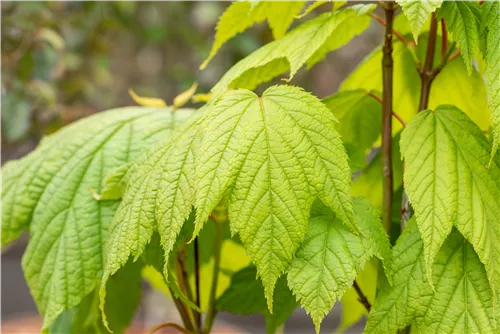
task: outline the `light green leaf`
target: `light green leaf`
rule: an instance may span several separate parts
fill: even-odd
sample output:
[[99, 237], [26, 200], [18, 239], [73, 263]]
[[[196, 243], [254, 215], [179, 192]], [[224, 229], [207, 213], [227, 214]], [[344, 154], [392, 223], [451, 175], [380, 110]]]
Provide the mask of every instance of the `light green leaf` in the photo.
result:
[[158, 143], [145, 154], [135, 161], [135, 165], [131, 167], [123, 197], [110, 226], [108, 239], [103, 278], [101, 284], [101, 309], [103, 306], [105, 294], [104, 287], [108, 278], [112, 275], [127, 262], [131, 255], [136, 259], [143, 253], [155, 230], [159, 231], [162, 246], [165, 252], [164, 273], [168, 271], [168, 258], [185, 221], [191, 213], [194, 200], [194, 157], [198, 140], [196, 127], [199, 119], [203, 114], [202, 110], [198, 112], [175, 130], [170, 137], [163, 141]]
[[[353, 196], [362, 196], [367, 200], [378, 210], [382, 210], [382, 199], [383, 187], [382, 183], [383, 177], [383, 172], [381, 150], [378, 148], [369, 164], [362, 169], [360, 175], [354, 180], [351, 188]], [[393, 181], [394, 193], [402, 186], [403, 170], [399, 145], [400, 138], [399, 133], [392, 138], [392, 154], [393, 176]]]
[[446, 237], [450, 232], [453, 223], [472, 245], [485, 266], [491, 286], [496, 290], [500, 284], [500, 233], [498, 223], [500, 212], [500, 169], [498, 160], [493, 160], [491, 166], [487, 168], [491, 146], [479, 128], [464, 113], [452, 106], [444, 105], [439, 107], [433, 112], [429, 110], [420, 113], [403, 132], [401, 140], [401, 151], [405, 160], [405, 183], [409, 198], [415, 209], [418, 225], [423, 238], [427, 275], [431, 275], [431, 266], [435, 257]]
[[274, 302], [272, 315], [268, 310], [264, 293], [264, 289], [257, 276], [257, 269], [253, 266], [248, 266], [235, 273], [232, 278], [229, 288], [216, 300], [217, 310], [244, 315], [249, 315], [257, 313], [261, 313], [266, 318], [266, 327], [267, 333], [274, 333], [277, 327], [284, 323], [287, 318], [291, 315], [298, 305], [293, 295], [287, 286], [285, 277], [280, 278], [277, 283], [274, 293]]
[[[341, 299], [342, 305], [342, 313], [341, 324], [335, 333], [342, 333], [355, 324], [359, 322], [362, 317], [368, 313], [364, 305], [359, 300], [359, 296], [355, 289], [351, 286], [344, 294]], [[378, 273], [378, 265], [377, 260], [373, 259], [366, 263], [363, 269], [356, 275], [356, 282], [367, 298], [372, 306], [375, 299]]]
[[[406, 47], [402, 43], [395, 41], [393, 45], [394, 72], [393, 105], [394, 110], [403, 120], [407, 122], [417, 113], [420, 88], [420, 78], [414, 61], [412, 56]], [[358, 66], [341, 84], [340, 91], [356, 89], [362, 89], [382, 92], [382, 72], [380, 68], [382, 61], [382, 53], [379, 47], [361, 62]], [[402, 126], [397, 122], [393, 122], [393, 134], [401, 130]]]
[[292, 262], [288, 274], [288, 283], [293, 292], [312, 319], [316, 327], [316, 332], [319, 332], [321, 322], [324, 317], [333, 307], [336, 300], [341, 298], [344, 293], [352, 284], [357, 274], [368, 260], [375, 255], [381, 259], [389, 260], [390, 254], [390, 247], [388, 239], [379, 218], [379, 214], [366, 201], [355, 197], [353, 204], [356, 221], [362, 234], [369, 237], [358, 236], [349, 231], [329, 209], [318, 203], [313, 206], [308, 230], [302, 246], [298, 249]]
[[227, 9], [220, 18], [217, 24], [215, 40], [209, 56], [199, 68], [204, 69], [217, 52], [228, 40], [252, 26], [267, 19], [275, 39], [279, 39], [283, 36], [295, 17], [305, 5], [306, 1], [261, 1], [254, 3], [247, 1], [234, 1]]
[[396, 2], [401, 6], [404, 13], [407, 17], [410, 23], [412, 30], [413, 36], [416, 42], [418, 42], [418, 37], [421, 30], [423, 26], [427, 21], [431, 13], [441, 6], [444, 1], [418, 1], [400, 0]]
[[[295, 74], [307, 61], [310, 66], [314, 64], [309, 60], [313, 57], [316, 61], [322, 59], [325, 53], [341, 46], [356, 35], [360, 31], [348, 32], [348, 38], [343, 30], [343, 35], [337, 34], [337, 29], [341, 29], [346, 21], [361, 16], [367, 16], [373, 9], [375, 5], [359, 5], [323, 14], [314, 19], [304, 23], [290, 32], [280, 39], [262, 47], [245, 58], [232, 67], [212, 89], [214, 101], [229, 88], [243, 88], [252, 89], [260, 84], [268, 81], [273, 78], [290, 70], [289, 81]], [[326, 42], [329, 46], [318, 54], [314, 54], [323, 47]]]
[[[380, 103], [370, 95], [368, 91], [361, 89], [355, 90], [348, 90], [337, 93], [321, 100], [333, 113], [339, 122], [336, 127], [340, 135], [350, 157], [351, 163], [353, 162], [353, 156], [361, 156], [363, 160], [353, 166], [362, 168], [365, 164], [367, 150], [371, 149], [375, 142], [380, 136], [382, 125], [382, 107]], [[371, 93], [376, 95], [378, 93]], [[358, 152], [351, 152], [354, 150]]]
[[500, 56], [500, 3], [494, 1], [485, 3], [481, 7], [483, 20], [481, 23], [485, 23], [488, 30], [486, 38], [486, 53], [485, 57], [486, 65], [485, 72], [486, 92], [487, 94], [489, 107], [492, 115], [493, 127], [493, 145], [492, 156], [494, 156], [500, 142]]
[[284, 86], [273, 86], [265, 91], [262, 98], [247, 90], [237, 90], [226, 93], [212, 106], [200, 126], [203, 130], [200, 156], [197, 160], [197, 183], [196, 204], [197, 214], [195, 235], [216, 205], [224, 198], [228, 209], [231, 231], [239, 235], [263, 282], [271, 310], [274, 284], [290, 262], [295, 251], [305, 236], [310, 207], [316, 196], [335, 211], [341, 221], [356, 230], [349, 193], [350, 172], [346, 155], [339, 136], [335, 129], [335, 119], [327, 107], [316, 98], [296, 87]]
[[467, 76], [467, 70], [465, 65], [461, 59], [457, 58], [446, 65], [433, 81], [430, 93], [428, 109], [434, 109], [442, 104], [452, 104], [464, 112], [483, 130], [488, 129], [491, 124], [490, 114], [486, 97], [486, 92], [485, 83], [479, 72], [473, 69], [471, 75]]
[[[492, 124], [488, 113], [484, 82], [480, 74], [473, 68], [471, 76], [463, 77], [467, 71], [465, 65], [462, 61], [455, 59], [444, 67], [433, 82], [429, 100], [429, 108], [434, 108], [441, 104], [453, 104], [470, 116], [484, 131]], [[394, 72], [394, 111], [408, 123], [418, 110], [420, 91], [420, 78], [416, 69], [416, 65], [410, 52], [402, 43], [397, 40], [393, 44]], [[382, 91], [382, 71], [380, 71], [380, 64], [382, 60], [382, 51], [378, 49], [367, 56], [363, 61], [342, 83], [340, 90], [361, 89], [377, 91]], [[422, 63], [425, 56], [427, 43], [421, 43], [426, 40], [427, 35], [423, 34], [419, 37], [421, 42], [416, 47], [416, 52]], [[393, 122], [393, 134], [403, 129], [399, 122]], [[439, 49], [441, 43], [439, 39], [436, 44], [436, 55], [440, 54]]]
[[103, 244], [107, 237], [108, 226], [117, 206], [117, 201], [95, 201], [88, 188], [100, 191], [104, 177], [108, 171], [135, 158], [154, 142], [170, 133], [170, 129], [181, 123], [190, 110], [182, 111], [173, 117], [169, 109], [141, 108], [133, 107], [107, 111], [74, 123], [43, 140], [37, 149], [21, 160], [9, 162], [2, 170], [4, 185], [2, 192], [2, 245], [16, 239], [22, 231], [29, 229], [30, 239], [22, 263], [28, 285], [41, 313], [44, 317], [43, 328], [48, 328], [60, 313], [77, 305], [94, 289], [102, 272]]
[[447, 28], [461, 50], [461, 53], [466, 65], [468, 73], [471, 74], [472, 70], [472, 63], [479, 40], [479, 24], [478, 20], [479, 12], [479, 4], [475, 1], [444, 1], [438, 13], [438, 18], [444, 18], [447, 24]]
[[414, 219], [412, 218], [394, 248], [391, 262], [394, 281], [392, 287], [380, 291], [369, 315], [365, 333], [376, 333], [391, 334], [412, 324], [417, 326], [420, 332], [427, 333], [496, 333], [496, 326], [493, 314], [494, 296], [489, 286], [487, 276], [483, 266], [471, 245], [464, 239], [456, 229], [451, 232], [440, 251], [433, 268], [433, 279], [435, 283], [435, 292], [431, 288], [424, 273], [424, 267], [423, 244]]

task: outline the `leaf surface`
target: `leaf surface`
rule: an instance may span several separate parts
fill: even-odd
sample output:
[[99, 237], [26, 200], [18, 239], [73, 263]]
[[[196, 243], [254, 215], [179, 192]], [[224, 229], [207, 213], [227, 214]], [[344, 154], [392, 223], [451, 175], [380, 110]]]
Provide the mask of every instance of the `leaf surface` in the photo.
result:
[[48, 328], [60, 313], [76, 306], [93, 290], [102, 273], [104, 241], [107, 237], [108, 227], [117, 206], [117, 201], [95, 201], [88, 189], [100, 192], [104, 176], [109, 171], [137, 157], [145, 149], [160, 138], [169, 134], [170, 130], [182, 122], [190, 110], [185, 110], [173, 117], [169, 109], [133, 107], [107, 111], [74, 123], [45, 138], [36, 150], [21, 160], [9, 162], [1, 171], [5, 181], [2, 191], [2, 245], [16, 239], [24, 229], [30, 231], [30, 239], [22, 263], [27, 282], [40, 311], [44, 316], [43, 328]]
[[382, 259], [388, 260], [390, 256], [390, 247], [389, 242], [379, 218], [379, 214], [370, 206], [368, 202], [359, 198], [355, 198], [353, 203], [356, 220], [362, 234], [370, 237], [364, 237], [353, 234], [331, 211], [323, 205], [317, 205], [313, 206], [308, 230], [304, 242], [297, 252], [291, 264], [288, 274], [288, 283], [292, 291], [306, 311], [311, 317], [316, 327], [316, 331], [319, 332], [321, 322], [324, 317], [333, 307], [336, 300], [341, 298], [344, 293], [352, 284], [357, 274], [368, 260], [375, 255]]
[[169, 255], [173, 248], [185, 221], [191, 213], [194, 200], [194, 184], [195, 180], [194, 163], [198, 140], [196, 124], [203, 113], [201, 109], [163, 141], [159, 142], [145, 154], [135, 161], [134, 165], [130, 168], [122, 200], [110, 225], [103, 279], [101, 283], [101, 308], [106, 294], [104, 289], [107, 279], [126, 263], [131, 255], [136, 259], [143, 253], [146, 246], [151, 240], [154, 231], [158, 231], [165, 254], [164, 271], [167, 277]]
[[492, 115], [493, 127], [493, 146], [492, 155], [495, 154], [500, 142], [500, 55], [500, 3], [494, 1], [490, 2], [486, 2], [481, 6], [482, 16], [481, 24], [484, 24], [488, 31], [486, 38], [486, 52], [485, 59], [486, 63], [485, 74], [486, 90], [490, 111]]
[[[243, 88], [252, 89], [265, 82], [290, 70], [289, 81], [306, 62], [310, 67], [314, 63], [311, 58], [317, 61], [322, 59], [326, 53], [345, 44], [357, 34], [359, 30], [348, 31], [342, 30], [343, 34], [337, 34], [337, 29], [341, 29], [348, 20], [355, 20], [360, 24], [367, 26], [366, 22], [369, 18], [368, 13], [373, 10], [374, 5], [359, 5], [324, 14], [302, 24], [281, 38], [262, 47], [243, 59], [231, 68], [212, 89], [214, 101], [229, 88]], [[319, 51], [326, 43], [331, 46]]]
[[421, 333], [496, 333], [496, 326], [493, 314], [494, 296], [490, 288], [484, 267], [471, 246], [456, 229], [451, 232], [440, 251], [433, 269], [433, 279], [435, 283], [435, 292], [431, 288], [424, 272], [423, 244], [414, 219], [412, 218], [394, 248], [391, 263], [394, 282], [392, 287], [384, 289], [379, 293], [370, 313], [364, 333], [382, 333], [386, 334], [395, 333], [409, 325], [416, 325]]
[[286, 268], [305, 235], [310, 206], [316, 197], [332, 208], [342, 222], [356, 230], [349, 191], [350, 173], [346, 155], [339, 136], [335, 128], [335, 118], [320, 100], [296, 87], [272, 86], [260, 98], [248, 90], [236, 90], [227, 93], [212, 106], [199, 127], [203, 129], [200, 156], [196, 161], [197, 182], [196, 203], [197, 214], [195, 235], [216, 205], [224, 198], [228, 209], [231, 231], [239, 235], [263, 282], [271, 310], [274, 283]]
[[414, 39], [418, 42], [418, 37], [423, 26], [428, 20], [430, 14], [440, 7], [443, 1], [418, 1], [404, 0], [400, 0], [396, 2], [401, 6], [404, 13], [407, 17], [409, 21], [411, 26]]
[[434, 112], [429, 110], [419, 113], [403, 132], [401, 140], [401, 151], [406, 163], [404, 180], [409, 198], [415, 209], [417, 222], [424, 242], [424, 251], [429, 278], [432, 262], [454, 224], [472, 245], [485, 266], [492, 288], [497, 289], [500, 283], [500, 236], [498, 222], [500, 214], [500, 170], [498, 160], [493, 160], [491, 166], [487, 168], [491, 146], [481, 130], [460, 110], [450, 105], [439, 106]]
[[438, 13], [438, 18], [443, 18], [447, 24], [447, 30], [451, 33], [453, 38], [457, 43], [461, 50], [461, 54], [465, 62], [469, 75], [472, 71], [472, 63], [479, 40], [479, 24], [478, 20], [479, 14], [479, 6], [477, 2], [473, 1], [444, 1]]
[[274, 38], [278, 39], [282, 37], [296, 16], [304, 6], [307, 1], [259, 1], [255, 2], [247, 1], [234, 1], [226, 10], [222, 15], [217, 23], [215, 40], [209, 56], [199, 68], [204, 69], [217, 52], [228, 40], [257, 23], [267, 20], [272, 31]]

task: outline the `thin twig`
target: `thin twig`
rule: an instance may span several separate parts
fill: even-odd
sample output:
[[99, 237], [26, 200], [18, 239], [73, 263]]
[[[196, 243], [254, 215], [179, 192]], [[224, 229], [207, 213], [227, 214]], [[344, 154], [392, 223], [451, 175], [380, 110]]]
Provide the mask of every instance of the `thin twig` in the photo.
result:
[[442, 40], [441, 47], [441, 58], [442, 62], [445, 61], [446, 61], [446, 57], [448, 44], [448, 36], [446, 28], [446, 24], [444, 20], [445, 19], [441, 19], [441, 23], [442, 37], [441, 42]]
[[[369, 91], [367, 92], [368, 96], [369, 96], [373, 98], [381, 104], [383, 104], [383, 100], [377, 95], [372, 92]], [[392, 111], [392, 115], [398, 120], [403, 127], [406, 127], [406, 123], [405, 122], [396, 112]]]
[[218, 282], [218, 278], [220, 269], [220, 261], [221, 243], [221, 239], [220, 222], [214, 219], [216, 232], [215, 236], [214, 253], [214, 266], [213, 271], [212, 280], [208, 310], [205, 321], [204, 333], [209, 334], [212, 327], [217, 313], [216, 304], [215, 306], [216, 298], [216, 294]]
[[392, 217], [393, 183], [392, 158], [392, 122], [393, 100], [393, 62], [392, 53], [393, 49], [392, 44], [392, 29], [395, 7], [395, 1], [390, 1], [386, 3], [385, 13], [386, 19], [386, 27], [384, 40], [382, 64], [383, 74], [383, 106], [382, 129], [382, 150], [383, 172], [383, 211], [382, 216], [385, 229], [388, 235], [391, 235]]
[[433, 72], [433, 63], [435, 52], [436, 41], [437, 31], [437, 22], [436, 15], [434, 12], [432, 15], [427, 48], [427, 52], [424, 67], [420, 73], [421, 79], [421, 88], [419, 108], [418, 110], [421, 111], [427, 109], [430, 93], [430, 86], [436, 75]]
[[[392, 33], [402, 42], [406, 45], [409, 46], [413, 44], [407, 40], [403, 35], [394, 29], [392, 29]], [[382, 18], [378, 16], [375, 14], [371, 13], [370, 15], [378, 22], [384, 26], [386, 27], [387, 25], [386, 21]]]
[[[200, 275], [199, 268], [200, 270], [199, 255], [199, 241], [197, 236], [194, 241], [194, 251], [195, 267], [195, 271], [196, 301], [196, 305], [201, 309], [200, 304], [201, 306], [200, 293]], [[201, 334], [201, 313], [199, 312], [195, 312], [196, 321], [198, 330]]]
[[182, 320], [183, 320], [184, 325], [191, 333], [195, 330], [188, 312], [187, 307], [184, 303], [181, 302], [179, 298], [175, 297], [175, 295], [171, 287], [168, 287], [171, 296]]
[[367, 311], [370, 312], [371, 308], [371, 305], [366, 296], [362, 291], [356, 281], [355, 279], [353, 285], [353, 286], [356, 291], [358, 295], [358, 301], [362, 304], [363, 304]]
[[187, 330], [181, 326], [175, 323], [169, 322], [165, 323], [163, 323], [156, 326], [151, 329], [146, 333], [148, 334], [152, 334], [159, 330], [160, 329], [170, 327], [170, 328], [174, 328], [183, 333], [188, 334], [189, 334], [188, 330]]

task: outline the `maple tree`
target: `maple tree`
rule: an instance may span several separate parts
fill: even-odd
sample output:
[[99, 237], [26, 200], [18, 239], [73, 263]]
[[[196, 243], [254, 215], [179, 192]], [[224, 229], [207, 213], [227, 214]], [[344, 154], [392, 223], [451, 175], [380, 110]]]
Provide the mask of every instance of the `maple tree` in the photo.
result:
[[[366, 333], [428, 332], [457, 333], [492, 333], [498, 331], [500, 284], [500, 159], [496, 153], [500, 138], [500, 2], [452, 1], [398, 1], [378, 2], [386, 17], [373, 14], [376, 4], [351, 5], [345, 1], [289, 2], [233, 2], [220, 18], [212, 51], [201, 67], [205, 68], [227, 40], [258, 22], [267, 21], [275, 39], [231, 67], [207, 95], [194, 96], [207, 102], [197, 110], [182, 107], [196, 91], [196, 86], [177, 97], [170, 108], [162, 100], [132, 96], [141, 106], [111, 110], [80, 120], [43, 139], [36, 150], [20, 160], [9, 162], [3, 168], [1, 246], [14, 242], [24, 230], [31, 235], [22, 263], [27, 282], [44, 320], [42, 332], [123, 332], [130, 324], [140, 298], [142, 278], [172, 297], [183, 324], [163, 323], [150, 331], [170, 326], [187, 333], [210, 333], [218, 310], [242, 314], [261, 313], [265, 318], [268, 333], [277, 330], [298, 306], [306, 309], [319, 333], [322, 320], [339, 300], [343, 305], [342, 331], [367, 316]], [[322, 99], [288, 83], [302, 66], [309, 68], [365, 30], [373, 20], [386, 27], [382, 46], [373, 51], [345, 80], [337, 93]], [[251, 90], [283, 74], [284, 83], [268, 87], [260, 97]], [[309, 20], [311, 12], [320, 5], [329, 9]]]

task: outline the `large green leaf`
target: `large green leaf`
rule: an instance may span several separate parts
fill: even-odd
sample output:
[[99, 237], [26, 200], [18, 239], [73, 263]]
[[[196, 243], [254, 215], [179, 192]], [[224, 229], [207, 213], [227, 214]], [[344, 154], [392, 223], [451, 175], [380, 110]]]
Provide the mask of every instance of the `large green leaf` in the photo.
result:
[[274, 284], [284, 271], [305, 235], [310, 206], [316, 197], [332, 208], [341, 221], [356, 230], [349, 191], [350, 173], [346, 155], [339, 136], [335, 128], [335, 117], [320, 100], [296, 87], [274, 86], [265, 91], [262, 98], [247, 90], [237, 90], [226, 93], [210, 108], [200, 127], [202, 131], [201, 155], [196, 161], [197, 185], [196, 202], [197, 216], [195, 232], [199, 229], [215, 206], [223, 199], [228, 207], [230, 226], [233, 233], [238, 233], [263, 282], [271, 310]]
[[386, 234], [379, 218], [379, 213], [372, 208], [368, 202], [359, 198], [355, 198], [353, 203], [356, 220], [362, 234], [369, 237], [358, 236], [349, 231], [341, 221], [326, 207], [318, 203], [313, 206], [308, 229], [304, 242], [295, 255], [288, 273], [288, 283], [294, 294], [311, 317], [316, 327], [316, 331], [319, 332], [321, 322], [324, 317], [332, 309], [334, 304], [352, 284], [357, 274], [368, 260], [375, 255], [381, 259], [389, 260], [390, 254], [390, 245]]
[[100, 192], [104, 176], [109, 171], [135, 158], [154, 142], [167, 134], [193, 112], [189, 110], [178, 110], [173, 116], [170, 109], [139, 108], [134, 107], [107, 111], [74, 123], [43, 140], [38, 148], [23, 159], [7, 163], [1, 172], [4, 182], [2, 190], [2, 245], [16, 239], [23, 230], [30, 230], [30, 239], [22, 264], [28, 284], [40, 311], [44, 316], [44, 328], [48, 327], [60, 313], [77, 305], [94, 289], [102, 273], [104, 241], [107, 237], [108, 227], [118, 203], [114, 201], [95, 201], [88, 189]]
[[492, 155], [494, 155], [500, 142], [500, 55], [500, 3], [495, 1], [483, 3], [481, 10], [482, 12], [482, 19], [481, 23], [487, 28], [486, 47], [486, 53], [485, 57], [486, 65], [485, 73], [486, 89], [488, 100], [493, 122], [493, 135], [494, 139], [493, 144], [493, 150]]
[[[420, 87], [420, 78], [411, 54], [401, 42], [395, 41], [393, 45], [394, 71], [394, 92], [393, 107], [395, 112], [407, 122], [416, 114], [418, 106], [418, 102]], [[340, 91], [356, 89], [362, 89], [382, 92], [382, 72], [381, 70], [382, 56], [381, 48], [377, 48], [362, 61], [358, 66], [343, 82], [340, 88]], [[398, 132], [402, 127], [398, 122], [393, 122], [393, 129], [394, 133]]]
[[239, 33], [254, 25], [267, 19], [275, 39], [279, 39], [283, 36], [295, 17], [305, 5], [306, 1], [259, 1], [255, 2], [247, 1], [234, 1], [226, 10], [220, 18], [217, 24], [215, 40], [209, 56], [199, 68], [204, 69], [208, 63], [215, 55], [224, 43]]
[[430, 14], [440, 7], [443, 1], [439, 0], [435, 1], [419, 1], [399, 0], [398, 3], [401, 6], [404, 13], [407, 17], [409, 21], [411, 26], [414, 39], [418, 42], [418, 37], [423, 26], [428, 20]]
[[[484, 81], [479, 73], [474, 69], [469, 77], [463, 75], [467, 73], [466, 65], [459, 59], [455, 59], [444, 67], [432, 83], [428, 107], [433, 108], [441, 104], [452, 104], [458, 107], [468, 115], [485, 131], [489, 126], [491, 121], [487, 106]], [[408, 123], [417, 112], [419, 106], [420, 86], [420, 79], [415, 62], [411, 53], [400, 41], [395, 40], [393, 54], [394, 62], [394, 111]], [[343, 82], [340, 89], [342, 91], [362, 88], [367, 90], [382, 91], [382, 73], [380, 66], [382, 59], [382, 51], [378, 49], [367, 56], [363, 61]], [[423, 34], [419, 37], [421, 42], [416, 46], [415, 52], [421, 63], [425, 60], [427, 34]], [[397, 122], [393, 122], [393, 134], [403, 127]], [[440, 39], [436, 44], [436, 57], [439, 57]]]
[[376, 333], [391, 334], [412, 324], [417, 326], [421, 333], [497, 333], [497, 325], [494, 316], [494, 295], [490, 288], [484, 267], [470, 244], [454, 229], [446, 240], [437, 257], [433, 270], [434, 291], [430, 286], [424, 273], [423, 243], [413, 218], [408, 224], [393, 250], [392, 260], [393, 286], [380, 291], [369, 315], [365, 333]]
[[[375, 5], [358, 5], [336, 11], [322, 14], [316, 18], [304, 23], [290, 32], [280, 39], [262, 47], [245, 58], [232, 67], [212, 89], [213, 96], [215, 100], [229, 88], [243, 88], [252, 89], [265, 82], [290, 70], [290, 80], [307, 61], [309, 67], [314, 63], [311, 59], [320, 60], [328, 52], [343, 45], [360, 32], [357, 28], [347, 32], [342, 27], [348, 22], [354, 21], [356, 25], [367, 27], [370, 19], [368, 15], [373, 9]], [[327, 49], [323, 48], [324, 45], [330, 45]], [[338, 30], [343, 34], [337, 34]]]
[[444, 1], [438, 13], [440, 18], [444, 18], [447, 24], [447, 30], [451, 33], [453, 38], [457, 43], [461, 50], [461, 53], [467, 67], [469, 75], [472, 71], [472, 63], [479, 40], [479, 24], [478, 20], [479, 14], [479, 4], [475, 1]]
[[443, 104], [434, 111], [428, 110], [420, 113], [401, 134], [401, 151], [405, 161], [405, 184], [408, 196], [414, 208], [418, 225], [423, 238], [427, 275], [431, 277], [432, 264], [441, 246], [454, 225], [473, 246], [481, 260], [485, 265], [491, 285], [496, 289], [500, 286], [500, 228], [498, 224], [500, 213], [500, 169], [498, 160], [493, 160], [491, 166], [487, 167], [491, 146], [481, 131], [465, 114], [455, 107]]
[[348, 90], [337, 93], [321, 100], [333, 113], [338, 120], [337, 128], [344, 144], [349, 155], [352, 169], [358, 169], [365, 165], [367, 151], [372, 147], [380, 135], [382, 126], [382, 108], [380, 103], [372, 97], [368, 91], [362, 89]]
[[194, 200], [194, 161], [198, 140], [196, 133], [198, 120], [204, 113], [200, 110], [181, 126], [176, 129], [171, 136], [158, 143], [131, 165], [126, 177], [127, 181], [122, 200], [110, 225], [103, 279], [101, 283], [101, 308], [106, 294], [104, 289], [107, 279], [127, 262], [131, 255], [136, 259], [143, 253], [146, 246], [151, 240], [154, 230], [158, 231], [165, 254], [164, 269], [165, 276], [168, 277], [168, 257], [173, 248], [185, 221], [191, 213]]

